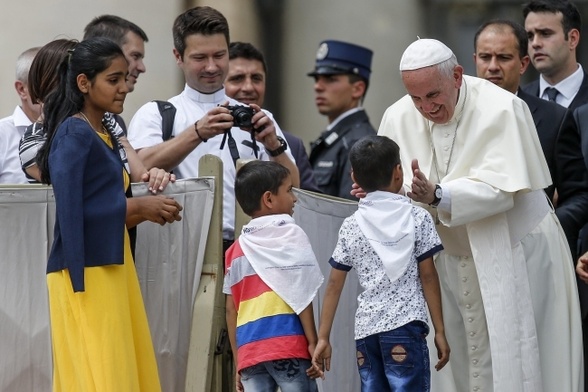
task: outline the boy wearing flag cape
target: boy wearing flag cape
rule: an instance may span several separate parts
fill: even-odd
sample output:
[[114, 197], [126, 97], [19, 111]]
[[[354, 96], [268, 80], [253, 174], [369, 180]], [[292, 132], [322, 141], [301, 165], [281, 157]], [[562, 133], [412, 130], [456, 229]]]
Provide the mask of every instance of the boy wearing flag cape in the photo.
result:
[[252, 161], [243, 166], [236, 175], [235, 188], [236, 199], [244, 212], [253, 219], [243, 228], [240, 237], [227, 251], [225, 257], [226, 262], [223, 292], [227, 294], [226, 305], [227, 322], [233, 355], [237, 362], [236, 386], [238, 391], [275, 391], [279, 386], [282, 391], [317, 392], [316, 378], [322, 375], [322, 370], [311, 363], [310, 359], [317, 341], [317, 337], [313, 314], [312, 301], [324, 280], [308, 238], [292, 217], [296, 197], [292, 192], [292, 181], [288, 169], [272, 161]]

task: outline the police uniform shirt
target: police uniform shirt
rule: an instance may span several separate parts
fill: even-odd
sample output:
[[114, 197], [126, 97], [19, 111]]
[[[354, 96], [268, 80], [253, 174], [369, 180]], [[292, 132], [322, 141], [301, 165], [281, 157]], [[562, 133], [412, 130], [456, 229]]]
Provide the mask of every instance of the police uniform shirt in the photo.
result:
[[367, 135], [376, 135], [376, 131], [372, 126], [366, 113], [362, 108], [355, 108], [345, 113], [333, 122], [334, 126], [330, 129], [323, 132], [319, 138], [311, 144], [311, 153], [309, 158], [314, 174], [315, 180], [321, 192], [331, 195], [357, 201], [355, 197], [350, 194], [352, 188], [351, 167], [348, 156], [350, 148], [358, 140]]

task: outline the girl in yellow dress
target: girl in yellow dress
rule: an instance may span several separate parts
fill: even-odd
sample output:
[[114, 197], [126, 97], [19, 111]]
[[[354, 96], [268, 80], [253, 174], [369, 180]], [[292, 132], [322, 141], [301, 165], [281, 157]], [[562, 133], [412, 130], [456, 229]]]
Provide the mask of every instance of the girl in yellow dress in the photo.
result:
[[56, 208], [54, 239], [47, 266], [54, 367], [53, 391], [161, 391], [158, 372], [143, 302], [125, 228], [126, 210], [125, 188], [129, 186], [129, 177], [125, 170], [113, 137], [101, 123], [105, 112], [121, 113], [128, 89], [125, 82], [128, 66], [122, 51], [116, 44], [106, 38], [94, 38], [77, 44], [60, 66], [60, 86], [47, 97], [43, 109], [48, 140], [37, 154], [42, 181], [53, 186]]

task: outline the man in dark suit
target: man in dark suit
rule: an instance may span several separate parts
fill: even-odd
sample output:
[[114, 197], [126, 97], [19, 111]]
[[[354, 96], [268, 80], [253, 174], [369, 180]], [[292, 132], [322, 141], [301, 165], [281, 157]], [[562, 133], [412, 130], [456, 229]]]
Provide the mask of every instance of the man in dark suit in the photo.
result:
[[328, 118], [329, 126], [311, 146], [310, 160], [318, 187], [327, 194], [357, 201], [350, 193], [352, 188], [351, 167], [348, 157], [349, 150], [355, 142], [364, 136], [377, 134], [371, 125], [368, 117], [361, 105], [368, 87], [373, 52], [367, 48], [349, 43], [332, 40], [328, 40], [321, 43], [317, 52], [315, 67], [308, 75], [314, 78], [315, 103], [319, 112]]
[[517, 95], [527, 103], [532, 114], [545, 157], [554, 183], [545, 191], [557, 207], [556, 212], [568, 239], [573, 257], [577, 256], [576, 246], [580, 229], [588, 220], [588, 176], [580, 147], [580, 137], [570, 111], [561, 106], [538, 98], [521, 90], [519, 86], [521, 76], [528, 67], [529, 59], [527, 52], [527, 34], [521, 25], [507, 20], [495, 20], [483, 24], [476, 33], [474, 43], [475, 52], [474, 57], [478, 77], [484, 78]]
[[585, 164], [588, 169], [588, 104], [584, 104], [576, 109], [574, 112], [574, 118], [575, 120], [581, 135], [581, 147], [584, 157]]
[[[577, 248], [579, 232], [588, 220], [588, 174], [580, 145], [580, 136], [570, 111], [559, 105], [539, 98], [520, 89], [520, 78], [529, 65], [527, 34], [521, 25], [505, 20], [495, 20], [483, 24], [477, 31], [474, 41], [474, 60], [476, 64], [477, 76], [484, 78], [516, 94], [527, 103], [532, 114], [545, 157], [554, 183], [545, 190], [556, 206], [556, 212], [569, 243], [573, 259], [577, 258]], [[588, 287], [583, 281], [578, 281], [579, 294], [582, 310], [585, 356], [588, 351], [586, 316], [588, 308]], [[588, 129], [588, 105], [586, 105], [584, 124]]]
[[551, 100], [567, 108], [571, 111], [588, 102], [588, 77], [582, 66], [577, 63], [576, 50], [580, 39], [581, 23], [580, 13], [574, 4], [566, 0], [532, 0], [524, 6], [523, 12], [525, 29], [529, 38], [528, 50], [532, 64], [540, 74], [539, 79], [527, 85], [523, 89], [528, 93], [546, 100]]

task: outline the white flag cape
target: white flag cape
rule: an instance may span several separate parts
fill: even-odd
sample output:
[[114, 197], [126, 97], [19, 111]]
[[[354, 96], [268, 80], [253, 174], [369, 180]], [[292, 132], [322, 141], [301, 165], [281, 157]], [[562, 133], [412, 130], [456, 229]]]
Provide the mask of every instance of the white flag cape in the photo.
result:
[[299, 314], [311, 303], [323, 281], [323, 277], [308, 238], [302, 229], [295, 223], [293, 218], [285, 213], [278, 215], [269, 215], [252, 219], [249, 224], [243, 227], [239, 242], [244, 254], [255, 271], [264, 282], [298, 314]]

